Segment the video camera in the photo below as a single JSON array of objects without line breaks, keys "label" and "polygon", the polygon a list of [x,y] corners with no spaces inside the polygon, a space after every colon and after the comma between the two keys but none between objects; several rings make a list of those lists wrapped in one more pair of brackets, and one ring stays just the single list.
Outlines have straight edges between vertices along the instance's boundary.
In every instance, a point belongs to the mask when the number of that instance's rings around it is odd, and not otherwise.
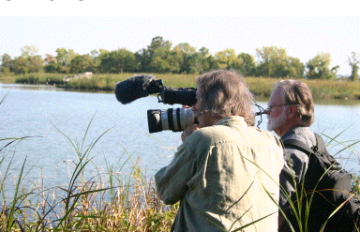
[{"label": "video camera", "polygon": [[[169,88],[164,85],[162,80],[157,80],[151,75],[136,75],[128,79],[117,83],[115,89],[115,93],[117,100],[123,104],[127,104],[137,99],[148,96],[152,94],[158,93],[158,102],[166,104],[179,104],[191,106],[196,103],[196,88]],[[153,133],[167,130],[176,131],[180,131],[197,122],[193,112],[190,108],[170,108],[165,110],[157,109],[148,110],[147,113],[149,133]]]},{"label": "video camera", "polygon": [[[158,93],[158,102],[166,104],[180,104],[190,106],[194,105],[196,102],[196,88],[169,88],[164,85],[162,80],[155,80],[154,75],[135,75],[128,79],[117,83],[115,89],[115,93],[117,100],[123,104],[127,104],[137,99],[148,96],[152,94]],[[152,109],[147,111],[147,114],[149,133],[161,132],[165,130],[178,131],[182,131],[187,127],[197,122],[193,112],[190,108],[170,108],[165,110],[157,109]],[[260,112],[255,113],[256,116],[269,113],[258,105]]]}]

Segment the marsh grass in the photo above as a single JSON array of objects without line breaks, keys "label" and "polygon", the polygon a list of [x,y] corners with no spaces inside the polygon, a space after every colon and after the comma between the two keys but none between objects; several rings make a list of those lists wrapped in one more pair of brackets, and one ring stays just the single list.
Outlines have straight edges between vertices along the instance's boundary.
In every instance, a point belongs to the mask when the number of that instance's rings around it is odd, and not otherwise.
[{"label": "marsh grass", "polygon": [[[25,190],[22,184],[27,179],[24,170],[26,163],[26,157],[19,172],[15,177],[15,186],[6,186],[6,179],[11,177],[9,173],[12,161],[5,163],[6,156],[2,157],[0,161],[1,170],[5,170],[4,174],[0,173],[2,200],[1,199],[0,231],[169,231],[178,206],[165,206],[157,197],[152,180],[148,181],[140,169],[138,161],[134,163],[131,173],[125,177],[121,175],[121,170],[114,171],[112,166],[107,166],[108,170],[98,170],[97,175],[88,177],[85,170],[92,161],[91,152],[96,144],[110,129],[103,133],[89,145],[85,148],[86,137],[91,124],[90,122],[81,142],[74,141],[63,133],[54,125],[57,130],[66,138],[74,149],[76,159],[69,163],[70,180],[66,187],[56,186],[46,190],[41,186],[32,186],[30,191]],[[6,189],[15,188],[10,199],[6,197]],[[13,142],[19,139],[8,139],[11,141],[5,145],[2,150],[11,145],[19,146]]]},{"label": "marsh grass", "polygon": [[[15,179],[15,191],[9,201],[4,195],[6,190],[5,179],[10,177],[8,171],[11,165],[11,160],[6,165],[4,155],[0,160],[1,170],[6,170],[1,175],[1,190],[2,194],[0,221],[0,231],[169,231],[178,209],[179,205],[165,206],[156,194],[153,179],[148,180],[140,168],[139,160],[134,161],[132,169],[128,176],[121,175],[121,167],[115,167],[107,162],[106,170],[98,170],[97,175],[89,177],[85,174],[86,169],[92,161],[91,151],[98,141],[111,129],[107,130],[88,146],[85,146],[86,138],[91,122],[90,122],[81,142],[74,141],[58,129],[59,133],[63,134],[74,149],[76,160],[69,162],[70,180],[66,187],[55,186],[49,189],[44,189],[42,185],[26,190],[22,187],[22,183],[27,179],[24,170],[26,163],[26,157]],[[297,193],[295,201],[288,200],[297,218],[301,232],[309,231],[306,224],[310,210],[309,206],[312,200],[314,192],[310,194],[301,191]],[[6,146],[19,146],[21,141],[28,138],[10,139]],[[240,231],[255,222],[243,227],[234,229],[233,231]],[[126,161],[130,161],[133,157],[128,157]],[[277,204],[276,198],[272,200]],[[336,141],[335,137],[331,142]],[[305,204],[305,209],[301,208]],[[294,230],[294,226],[290,226]]]},{"label": "marsh grass", "polygon": [[[73,74],[60,74],[38,73],[34,73],[32,74],[21,75],[7,74],[0,74],[0,82],[5,83],[33,84],[56,85],[56,86],[70,89],[90,91],[113,91],[117,82],[125,80],[134,75],[140,75],[135,73],[107,74],[93,74],[92,79],[81,78],[83,79],[74,79],[67,83],[62,80],[66,76],[73,76]],[[360,82],[353,82],[341,80],[312,80],[300,79],[308,84],[313,93],[313,95],[315,100],[344,99],[360,99]],[[193,74],[169,74],[147,73],[154,75],[155,79],[162,79],[165,86],[175,88],[196,87],[195,78],[199,75]],[[270,95],[272,90],[272,86],[281,79],[262,77],[246,77],[245,79],[252,93],[258,98],[268,98]]]}]

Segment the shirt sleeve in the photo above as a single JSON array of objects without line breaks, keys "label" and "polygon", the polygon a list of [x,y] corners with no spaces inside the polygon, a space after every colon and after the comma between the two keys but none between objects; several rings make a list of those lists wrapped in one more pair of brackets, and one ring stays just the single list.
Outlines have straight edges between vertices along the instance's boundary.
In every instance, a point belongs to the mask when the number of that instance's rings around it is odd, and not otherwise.
[{"label": "shirt sleeve", "polygon": [[187,183],[191,178],[195,171],[195,159],[196,154],[191,148],[190,144],[186,140],[178,149],[175,154],[173,159],[169,165],[160,169],[155,175],[155,180],[157,191],[161,198],[165,204],[173,204],[177,202],[183,198],[188,187]]}]

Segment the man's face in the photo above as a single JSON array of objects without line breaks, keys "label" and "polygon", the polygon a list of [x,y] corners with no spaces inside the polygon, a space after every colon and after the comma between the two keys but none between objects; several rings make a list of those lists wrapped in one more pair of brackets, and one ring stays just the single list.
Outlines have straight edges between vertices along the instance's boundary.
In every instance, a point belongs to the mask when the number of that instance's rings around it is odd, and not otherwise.
[{"label": "man's face", "polygon": [[281,94],[281,89],[277,88],[272,94],[269,101],[268,105],[269,109],[268,118],[267,128],[269,131],[273,131],[278,134],[280,134],[276,131],[279,131],[283,125],[287,122],[287,117],[286,110],[287,106],[285,105],[284,100]]}]

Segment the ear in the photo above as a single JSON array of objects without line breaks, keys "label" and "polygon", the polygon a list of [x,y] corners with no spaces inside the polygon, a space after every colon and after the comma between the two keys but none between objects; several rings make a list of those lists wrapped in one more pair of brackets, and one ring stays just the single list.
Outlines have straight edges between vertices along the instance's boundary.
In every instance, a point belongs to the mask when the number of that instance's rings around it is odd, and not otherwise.
[{"label": "ear", "polygon": [[291,119],[297,116],[298,115],[297,111],[297,107],[295,105],[293,106],[288,106],[286,110],[286,112],[288,119]]}]

